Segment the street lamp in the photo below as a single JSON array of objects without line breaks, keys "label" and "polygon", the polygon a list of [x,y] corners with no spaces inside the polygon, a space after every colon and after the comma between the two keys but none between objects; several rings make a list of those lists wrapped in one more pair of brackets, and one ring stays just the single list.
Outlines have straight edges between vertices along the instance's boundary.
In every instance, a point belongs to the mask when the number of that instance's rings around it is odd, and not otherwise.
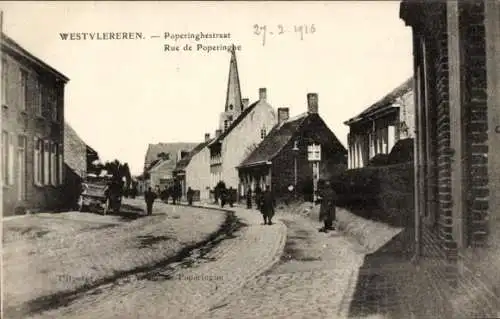
[{"label": "street lamp", "polygon": [[294,143],[294,146],[292,150],[294,153],[294,196],[296,200],[297,198],[297,159],[299,150],[298,145],[298,141],[297,139]]}]

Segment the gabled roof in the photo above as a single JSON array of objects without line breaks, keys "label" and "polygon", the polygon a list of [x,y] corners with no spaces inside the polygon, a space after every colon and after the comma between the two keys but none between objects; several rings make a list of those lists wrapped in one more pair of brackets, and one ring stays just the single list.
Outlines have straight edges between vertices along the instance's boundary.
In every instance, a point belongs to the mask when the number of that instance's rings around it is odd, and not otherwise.
[{"label": "gabled roof", "polygon": [[222,141],[245,117],[251,112],[260,101],[256,101],[243,110],[242,112],[221,135],[213,140],[209,145],[210,146]]},{"label": "gabled roof", "polygon": [[385,111],[391,108],[396,99],[402,96],[413,89],[413,77],[411,77],[402,84],[389,93],[359,114],[356,116],[343,123],[347,126],[365,119],[377,113]]},{"label": "gabled roof", "polygon": [[158,159],[158,155],[163,152],[163,153],[170,154],[171,158],[174,157],[177,161],[177,155],[180,150],[191,151],[194,147],[198,145],[198,143],[189,143],[180,142],[176,143],[167,143],[149,144],[145,157],[145,169],[147,169],[149,165]]},{"label": "gabled roof", "polygon": [[29,52],[20,45],[15,41],[4,33],[2,31],[1,36],[1,41],[2,51],[5,50],[24,58],[34,65],[43,70],[50,73],[63,82],[67,83],[70,80],[66,76],[38,58],[34,55]]},{"label": "gabled roof", "polygon": [[83,140],[70,125],[66,122],[64,122],[64,163],[82,178],[87,168],[87,145]]},{"label": "gabled roof", "polygon": [[265,163],[273,159],[299,130],[304,122],[308,118],[308,113],[304,113],[275,126],[252,153],[239,165],[241,166],[250,166]]},{"label": "gabled roof", "polygon": [[210,140],[203,142],[199,144],[184,158],[177,162],[177,164],[174,170],[175,171],[181,171],[185,169],[189,164],[192,158],[206,147],[212,140],[211,138]]}]

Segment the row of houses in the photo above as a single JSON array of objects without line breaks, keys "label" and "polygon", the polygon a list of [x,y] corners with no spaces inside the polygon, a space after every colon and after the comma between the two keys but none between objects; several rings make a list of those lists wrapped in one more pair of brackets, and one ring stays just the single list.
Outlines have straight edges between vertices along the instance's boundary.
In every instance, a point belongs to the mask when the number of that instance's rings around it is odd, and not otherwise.
[{"label": "row of houses", "polygon": [[79,183],[86,173],[88,162],[98,159],[98,154],[83,141],[64,119],[64,93],[68,78],[29,52],[2,32],[1,39],[1,76],[2,138],[1,142],[2,156],[1,160],[2,168],[1,174],[2,190],[2,211],[4,215],[47,209],[55,210],[71,206],[69,199],[78,191]]},{"label": "row of houses", "polygon": [[[269,104],[267,88],[260,88],[255,102],[249,103],[249,98],[242,98],[236,55],[233,49],[231,54],[225,104],[219,118],[219,124],[213,137],[206,133],[202,142],[195,144],[170,143],[150,145],[146,154],[145,165],[149,181],[148,185],[154,187],[176,180],[181,183],[184,197],[188,187],[198,191],[202,200],[210,198],[212,189],[221,181],[229,188],[233,188],[241,198],[250,189],[254,190],[258,186],[263,189],[268,184],[277,194],[290,192],[290,187],[301,192],[307,183],[312,189],[319,178],[329,178],[346,169],[347,161],[347,151],[319,115],[318,93],[309,93],[305,98],[304,112],[291,118],[288,107],[275,108]],[[158,158],[161,152],[168,153],[167,159]],[[152,161],[157,161],[156,168],[151,165]],[[166,147],[172,147],[173,151],[168,152]],[[160,174],[159,167],[166,167]],[[157,176],[162,176],[164,183]],[[175,162],[175,169],[171,169]]]}]

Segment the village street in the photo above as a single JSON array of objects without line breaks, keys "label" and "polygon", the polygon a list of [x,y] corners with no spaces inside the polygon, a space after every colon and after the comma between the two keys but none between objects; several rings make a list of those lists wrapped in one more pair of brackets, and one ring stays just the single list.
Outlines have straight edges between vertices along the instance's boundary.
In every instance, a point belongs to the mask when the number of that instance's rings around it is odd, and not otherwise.
[{"label": "village street", "polygon": [[[235,207],[234,214],[218,210],[193,208],[157,203],[155,215],[124,222],[120,216],[103,216],[91,214],[71,213],[61,216],[46,214],[5,221],[5,236],[4,263],[6,295],[5,308],[9,318],[230,318],[238,317],[247,318],[347,318],[359,269],[363,263],[365,248],[337,231],[326,234],[318,232],[319,224],[298,214],[279,212],[273,225],[263,225],[258,211]],[[177,259],[173,258],[185,247],[206,239],[212,233],[216,233],[208,241],[184,251]],[[64,229],[49,229],[50,220],[64,219]],[[143,200],[127,200],[128,204],[143,208]],[[30,219],[36,219],[36,227],[30,227]],[[20,231],[20,226],[30,230]]]}]

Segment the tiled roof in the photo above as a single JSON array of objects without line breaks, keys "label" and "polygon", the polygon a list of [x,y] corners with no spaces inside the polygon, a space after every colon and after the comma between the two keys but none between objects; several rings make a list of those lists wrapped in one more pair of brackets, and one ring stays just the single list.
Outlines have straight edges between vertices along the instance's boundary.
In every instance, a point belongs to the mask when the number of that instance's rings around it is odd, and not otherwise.
[{"label": "tiled roof", "polygon": [[69,124],[65,122],[64,125],[64,161],[67,166],[77,174],[82,177],[84,176],[87,168],[87,147],[86,143],[82,140],[76,132]]},{"label": "tiled roof", "polygon": [[7,49],[15,53],[24,57],[28,60],[44,70],[48,71],[54,75],[58,78],[67,83],[70,80],[66,76],[49,65],[31,53],[11,38],[2,32],[1,35],[2,43],[2,50]]},{"label": "tiled roof", "polygon": [[390,108],[397,98],[402,96],[413,89],[413,77],[411,77],[402,84],[396,88],[391,92],[375,103],[366,109],[358,115],[343,123],[349,125],[364,119],[368,116],[377,112]]},{"label": "tiled roof", "polygon": [[212,140],[208,140],[199,144],[184,158],[177,162],[177,163],[176,167],[174,171],[181,171],[185,169],[186,168],[193,157],[207,146]]},{"label": "tiled roof", "polygon": [[180,150],[190,151],[199,144],[197,143],[186,143],[181,142],[177,143],[167,143],[149,144],[148,149],[146,153],[145,160],[145,167],[147,167],[156,160],[158,159],[158,155],[163,152],[170,155],[171,158],[175,158],[177,161],[177,155]]},{"label": "tiled roof", "polygon": [[269,161],[281,151],[281,150],[299,130],[305,120],[308,116],[308,114],[304,113],[275,126],[252,153],[241,163],[240,167],[245,166],[251,166]]},{"label": "tiled roof", "polygon": [[243,110],[240,114],[231,124],[219,137],[214,139],[209,145],[212,145],[217,143],[221,141],[239,124],[255,107],[259,102],[260,101],[256,101]]}]

